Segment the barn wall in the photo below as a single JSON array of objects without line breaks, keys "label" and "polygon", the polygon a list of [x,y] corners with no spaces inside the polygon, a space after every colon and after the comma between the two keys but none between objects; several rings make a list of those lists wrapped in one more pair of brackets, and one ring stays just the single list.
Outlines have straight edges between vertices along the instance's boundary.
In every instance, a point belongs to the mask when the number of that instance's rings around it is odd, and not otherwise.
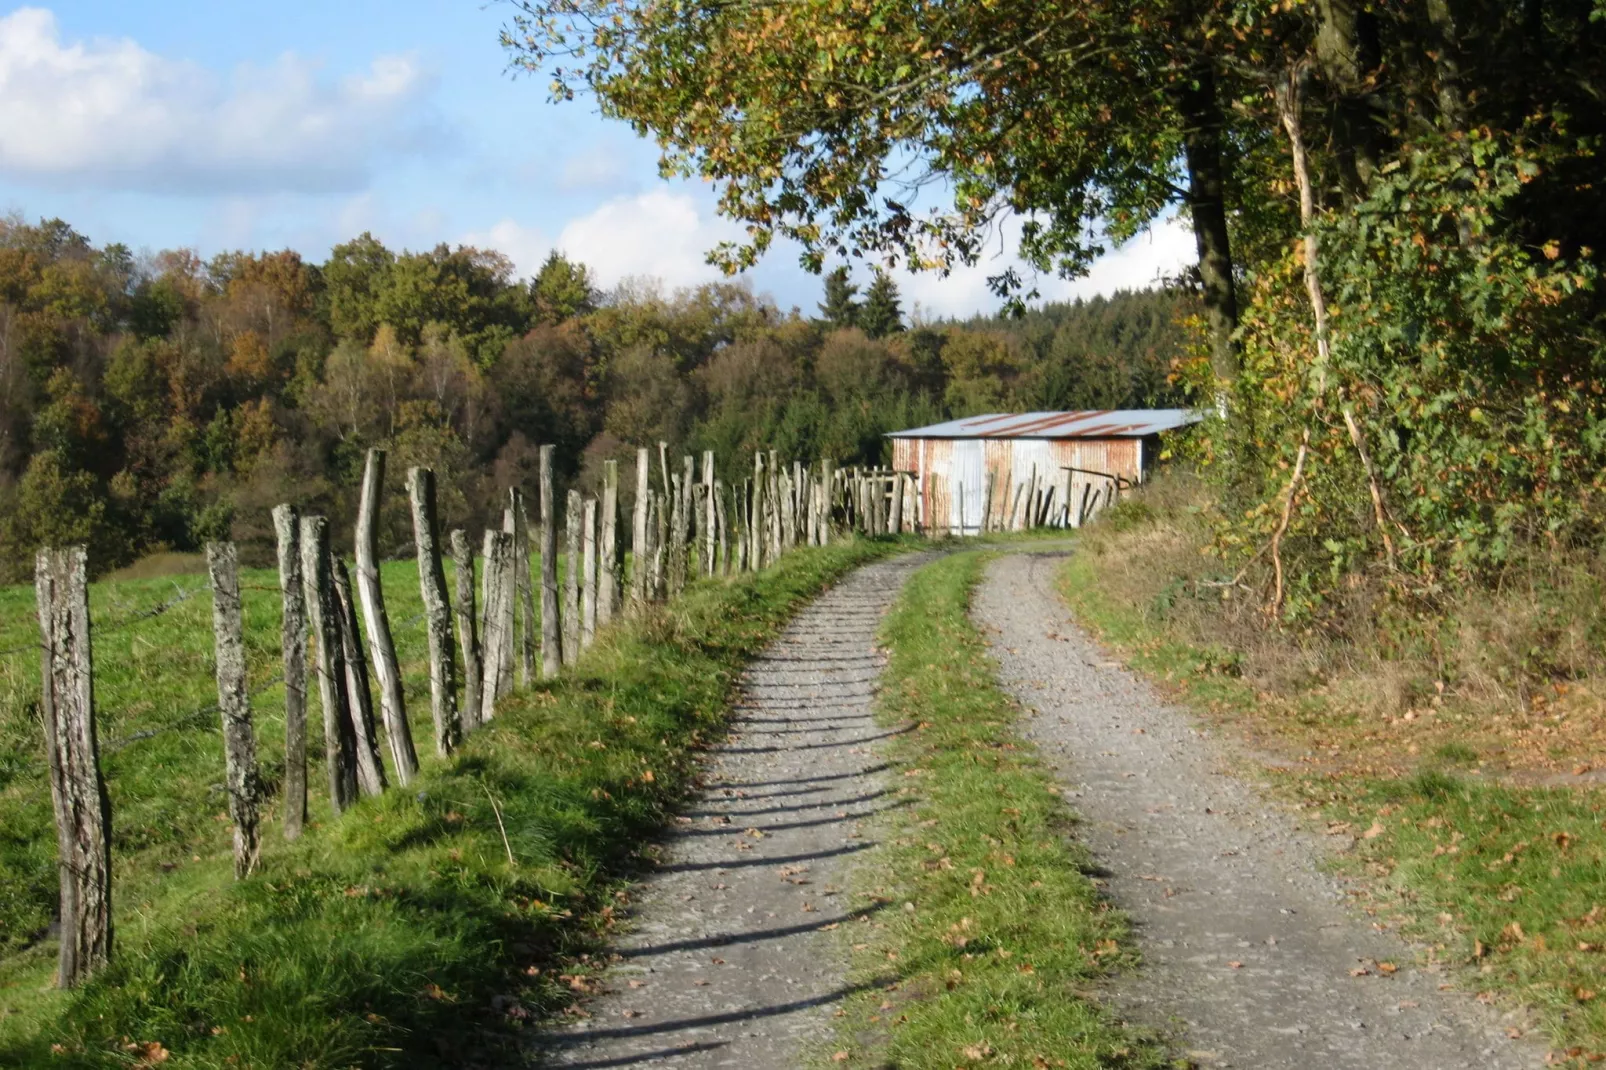
[{"label": "barn wall", "polygon": [[958,533],[959,508],[955,467],[958,453],[970,454],[973,442],[980,445],[984,479],[976,480],[973,460],[965,465],[975,483],[991,482],[990,494],[985,486],[965,487],[964,525],[967,533],[977,533],[981,514],[985,512],[991,529],[1002,529],[1015,517],[1023,517],[1035,465],[1039,490],[1053,489],[1050,525],[1078,526],[1116,499],[1116,479],[1129,486],[1142,480],[1144,440],[1137,438],[1085,439],[967,439],[893,439],[893,468],[916,476],[921,529],[933,535]]}]

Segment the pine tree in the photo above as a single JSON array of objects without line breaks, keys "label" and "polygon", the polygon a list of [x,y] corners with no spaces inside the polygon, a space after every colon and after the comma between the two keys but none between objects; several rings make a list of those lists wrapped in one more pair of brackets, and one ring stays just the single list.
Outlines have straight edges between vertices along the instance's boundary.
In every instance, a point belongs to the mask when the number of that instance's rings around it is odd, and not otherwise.
[{"label": "pine tree", "polygon": [[596,308],[596,294],[587,268],[582,264],[571,261],[554,249],[531,284],[531,292],[535,303],[537,316],[543,323],[554,324],[589,313]]},{"label": "pine tree", "polygon": [[818,306],[824,321],[834,327],[843,328],[858,325],[861,311],[859,303],[854,300],[858,289],[850,280],[849,268],[840,265],[825,276],[825,301]]},{"label": "pine tree", "polygon": [[874,280],[867,291],[865,301],[859,310],[858,324],[870,338],[881,338],[904,330],[898,287],[887,273],[877,267]]}]

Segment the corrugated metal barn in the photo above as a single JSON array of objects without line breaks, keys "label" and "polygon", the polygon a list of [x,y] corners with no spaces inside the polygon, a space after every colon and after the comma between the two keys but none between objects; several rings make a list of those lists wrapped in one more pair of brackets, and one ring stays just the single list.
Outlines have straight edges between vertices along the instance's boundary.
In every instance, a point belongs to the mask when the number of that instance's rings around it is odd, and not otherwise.
[{"label": "corrugated metal barn", "polygon": [[932,534],[968,534],[1042,526],[1077,527],[1116,500],[1122,492],[1141,483],[1158,458],[1159,434],[1198,422],[1200,415],[1186,409],[988,414],[892,433],[894,470],[913,476],[916,518],[921,531]]}]

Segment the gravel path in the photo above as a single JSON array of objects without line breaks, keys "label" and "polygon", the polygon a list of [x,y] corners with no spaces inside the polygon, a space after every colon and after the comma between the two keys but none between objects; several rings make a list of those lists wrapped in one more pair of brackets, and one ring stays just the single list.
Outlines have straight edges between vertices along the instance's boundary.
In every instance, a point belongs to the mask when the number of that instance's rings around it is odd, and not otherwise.
[{"label": "gravel path", "polygon": [[[992,640],[1003,686],[1036,712],[1026,730],[1056,769],[1084,823],[1078,833],[1107,871],[1107,891],[1133,918],[1145,965],[1110,994],[1128,1018],[1172,1033],[1192,1060],[1206,1067],[1287,1068],[1513,1068],[1542,1066],[1544,1051],[1505,1035],[1510,1022],[1461,993],[1440,990],[1446,977],[1431,967],[1418,968],[1416,956],[1400,939],[1343,906],[1343,885],[1317,870],[1323,849],[1289,811],[1273,806],[1231,773],[1233,755],[1185,712],[1163,704],[1148,687],[1103,655],[1077,628],[1053,588],[1061,556],[1017,554],[994,561],[977,594],[973,614]],[[1398,965],[1392,975],[1378,963]]]},{"label": "gravel path", "polygon": [[874,818],[894,805],[883,779],[877,741],[888,735],[873,722],[871,703],[882,660],[873,643],[882,616],[922,557],[906,556],[861,568],[802,611],[748,673],[730,738],[708,764],[703,798],[680,819],[659,869],[637,890],[616,965],[605,978],[606,992],[585,1005],[591,1018],[542,1038],[545,1060],[552,1066],[602,1068],[664,1063],[676,1067],[784,1068],[801,1065],[806,1047],[828,1037],[835,1003],[847,994],[845,944],[832,930],[867,920],[876,904],[849,902],[849,872],[859,853],[873,846]]}]

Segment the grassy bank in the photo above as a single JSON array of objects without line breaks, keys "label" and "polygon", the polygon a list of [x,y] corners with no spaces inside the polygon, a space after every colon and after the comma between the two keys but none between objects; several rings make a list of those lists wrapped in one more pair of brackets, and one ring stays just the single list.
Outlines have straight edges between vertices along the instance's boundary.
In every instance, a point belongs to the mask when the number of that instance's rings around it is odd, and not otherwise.
[{"label": "grassy bank", "polygon": [[1064,593],[1080,621],[1134,666],[1246,743],[1246,767],[1307,808],[1340,848],[1337,866],[1370,879],[1357,901],[1381,925],[1402,929],[1422,944],[1424,956],[1457,965],[1456,981],[1486,1000],[1519,1001],[1534,1010],[1536,1024],[1558,1048],[1558,1060],[1599,1060],[1606,1045],[1606,805],[1598,771],[1606,718],[1599,695],[1606,631],[1599,568],[1579,559],[1524,561],[1499,588],[1446,593],[1431,612],[1395,603],[1360,579],[1350,586],[1353,604],[1336,608],[1325,629],[1269,629],[1252,591],[1235,586],[1207,553],[1209,501],[1185,476],[1157,486],[1088,530],[1062,576]]},{"label": "grassy bank", "polygon": [[[52,964],[48,940],[0,963],[0,1065],[236,1067],[467,1066],[500,1064],[515,1048],[526,1023],[569,1006],[574,995],[563,967],[596,946],[612,925],[611,895],[689,786],[696,750],[720,735],[735,675],[802,603],[849,569],[890,549],[859,541],[795,553],[760,576],[694,586],[681,600],[603,638],[573,674],[518,694],[449,762],[427,759],[418,783],[360,804],[338,821],[322,821],[297,845],[283,845],[273,825],[260,874],[237,884],[228,879],[226,831],[214,818],[222,803],[205,795],[206,771],[193,769],[204,808],[169,850],[182,861],[141,874],[122,846],[117,857],[117,958],[113,967],[73,994],[46,991]],[[160,767],[139,790],[160,799]],[[113,819],[138,834],[126,810]],[[199,766],[194,745],[184,762]]]},{"label": "grassy bank", "polygon": [[1125,922],[1102,902],[1085,869],[1090,859],[1069,836],[1074,820],[1029,747],[1014,730],[1018,707],[997,688],[984,643],[966,614],[985,556],[964,552],[938,561],[913,576],[881,632],[888,656],[878,710],[887,725],[914,724],[917,730],[892,737],[887,748],[894,782],[911,803],[866,871],[874,875],[871,891],[895,904],[854,948],[859,979],[887,982],[849,1003],[830,1064],[864,1067],[943,1068],[991,1066],[1052,1067],[1149,1067],[1167,1065],[1157,1045],[1129,1034],[1082,994],[1100,978],[1132,964]]}]

